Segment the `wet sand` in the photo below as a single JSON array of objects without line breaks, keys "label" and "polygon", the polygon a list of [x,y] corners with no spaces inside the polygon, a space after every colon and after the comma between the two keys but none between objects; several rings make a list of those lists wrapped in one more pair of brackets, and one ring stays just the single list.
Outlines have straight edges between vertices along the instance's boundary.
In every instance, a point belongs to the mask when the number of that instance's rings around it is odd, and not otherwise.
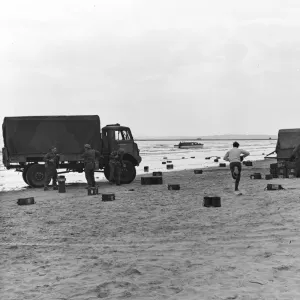
[{"label": "wet sand", "polygon": [[[116,187],[104,181],[99,183],[99,193],[114,192],[117,200],[110,202],[101,202],[101,195],[88,196],[84,186],[79,184],[67,187],[67,193],[61,195],[56,191],[33,190],[5,192],[0,193],[1,205],[1,249],[0,253],[1,271],[0,299],[37,299],[69,299],[73,300],[112,299],[266,299],[300,299],[300,179],[251,180],[249,176],[254,172],[269,173],[269,160],[254,163],[254,167],[244,167],[241,182],[242,196],[233,194],[233,184],[228,167],[205,169],[202,175],[194,174],[192,170],[164,173],[164,185],[141,185],[139,175],[132,184]],[[205,195],[221,196],[222,208],[208,208],[201,206]],[[35,197],[36,205],[17,206],[17,198]],[[280,191],[265,191],[266,183],[280,183],[287,189]],[[180,191],[169,191],[166,185],[171,183],[180,183]]]}]

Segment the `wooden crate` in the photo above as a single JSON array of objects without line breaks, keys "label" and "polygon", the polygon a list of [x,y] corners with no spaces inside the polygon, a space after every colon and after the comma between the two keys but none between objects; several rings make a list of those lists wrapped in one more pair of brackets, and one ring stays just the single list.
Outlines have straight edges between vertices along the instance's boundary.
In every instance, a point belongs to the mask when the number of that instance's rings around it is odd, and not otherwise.
[{"label": "wooden crate", "polygon": [[287,165],[287,161],[278,161],[277,163],[277,167],[280,168],[285,168]]},{"label": "wooden crate", "polygon": [[296,169],[294,168],[287,168],[287,178],[296,178]]},{"label": "wooden crate", "polygon": [[279,167],[277,171],[277,176],[278,174],[279,178],[287,178],[287,171],[286,167]]},{"label": "wooden crate", "polygon": [[141,184],[144,185],[150,185],[163,184],[163,180],[162,176],[151,176],[147,177],[141,177]]},{"label": "wooden crate", "polygon": [[296,167],[296,162],[286,162],[286,168],[289,169],[295,169]]}]

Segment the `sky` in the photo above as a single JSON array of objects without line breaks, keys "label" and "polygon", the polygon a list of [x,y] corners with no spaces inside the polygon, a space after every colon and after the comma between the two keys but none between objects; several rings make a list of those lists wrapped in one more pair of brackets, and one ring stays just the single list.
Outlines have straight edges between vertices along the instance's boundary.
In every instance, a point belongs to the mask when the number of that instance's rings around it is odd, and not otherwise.
[{"label": "sky", "polygon": [[34,0],[9,0],[0,4],[0,95],[1,107],[0,112],[1,124],[4,116],[99,114],[102,126],[118,122],[130,127],[135,136],[196,136],[226,134],[276,134],[280,128],[300,128],[300,1],[280,0],[103,0]]}]

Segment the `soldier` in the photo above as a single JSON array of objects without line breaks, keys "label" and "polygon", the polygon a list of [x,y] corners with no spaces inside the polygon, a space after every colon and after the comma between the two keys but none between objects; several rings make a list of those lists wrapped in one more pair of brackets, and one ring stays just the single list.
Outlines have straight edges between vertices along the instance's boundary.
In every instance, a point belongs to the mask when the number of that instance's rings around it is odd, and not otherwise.
[{"label": "soldier", "polygon": [[94,175],[96,159],[98,158],[99,160],[100,156],[101,156],[99,151],[92,149],[90,145],[89,144],[85,144],[84,147],[84,152],[82,155],[82,156],[84,160],[85,176],[88,184],[88,188],[95,187],[95,179]]},{"label": "soldier", "polygon": [[57,187],[57,169],[59,162],[60,157],[59,156],[57,153],[57,148],[52,146],[51,151],[44,156],[45,166],[45,176],[44,187],[44,191],[46,191],[48,190],[48,186],[52,178],[53,184],[53,188],[56,189]]},{"label": "soldier", "polygon": [[109,181],[111,184],[115,181],[117,186],[121,184],[121,175],[123,164],[123,160],[124,150],[122,149],[118,149],[120,150],[115,150],[110,154],[109,165],[110,174],[109,175]]},{"label": "soldier", "polygon": [[299,178],[300,176],[300,142],[294,149],[290,158],[290,161],[295,161],[295,167],[296,177]]}]

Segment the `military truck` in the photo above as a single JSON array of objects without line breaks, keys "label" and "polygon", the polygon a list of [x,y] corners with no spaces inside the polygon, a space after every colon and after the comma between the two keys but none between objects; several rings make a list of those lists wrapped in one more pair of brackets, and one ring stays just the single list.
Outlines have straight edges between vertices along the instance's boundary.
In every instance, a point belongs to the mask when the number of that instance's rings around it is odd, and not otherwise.
[{"label": "military truck", "polygon": [[13,117],[5,117],[2,125],[4,145],[2,151],[3,159],[3,163],[6,169],[14,169],[19,172],[22,172],[23,179],[29,186],[37,188],[44,185],[45,169],[43,158],[52,146],[56,146],[60,157],[60,161],[58,169],[58,174],[73,172],[78,172],[80,173],[84,171],[84,164],[81,156],[84,144],[89,144],[101,153],[102,157],[99,162],[99,168],[98,172],[104,172],[105,177],[109,179],[109,154],[120,146],[125,152],[123,157],[124,165],[121,176],[121,183],[127,184],[133,181],[136,176],[136,171],[135,167],[139,165],[141,161],[140,152],[137,145],[134,141],[130,128],[117,124],[107,125],[101,129],[100,123],[100,119],[98,115],[77,115],[75,116],[35,116]]},{"label": "military truck", "polygon": [[[290,158],[294,148],[299,144],[300,144],[300,128],[296,128],[292,129],[280,129],[278,132],[278,137],[276,147],[274,151],[265,156],[265,158],[276,158],[278,162],[279,161],[288,161]],[[276,152],[277,156],[269,156],[273,154]]]}]

